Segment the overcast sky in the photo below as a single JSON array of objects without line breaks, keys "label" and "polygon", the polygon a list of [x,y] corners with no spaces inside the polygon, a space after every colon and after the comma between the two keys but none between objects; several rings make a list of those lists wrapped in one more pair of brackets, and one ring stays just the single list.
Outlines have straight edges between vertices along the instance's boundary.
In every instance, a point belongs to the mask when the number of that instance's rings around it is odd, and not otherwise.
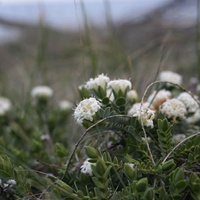
[{"label": "overcast sky", "polygon": [[[14,4],[18,3],[16,4],[25,3],[32,3],[45,2],[43,3],[52,2],[57,2],[55,3],[60,2],[78,2],[81,0],[0,0],[0,3],[4,4],[8,4],[13,3],[11,4],[15,3]],[[118,2],[116,1],[120,2],[118,1],[125,2],[129,1],[135,2],[133,1],[138,2],[141,0],[109,0],[109,2],[116,2],[114,1]],[[105,0],[103,0],[82,0],[85,2],[101,2]]]}]

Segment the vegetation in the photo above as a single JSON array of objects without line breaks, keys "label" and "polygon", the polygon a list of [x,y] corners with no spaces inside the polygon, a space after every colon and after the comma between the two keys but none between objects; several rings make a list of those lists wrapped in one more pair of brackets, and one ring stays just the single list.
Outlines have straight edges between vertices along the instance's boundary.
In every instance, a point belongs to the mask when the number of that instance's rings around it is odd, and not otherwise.
[{"label": "vegetation", "polygon": [[[167,29],[159,30],[163,33],[156,38],[141,37],[147,24],[136,24],[132,27],[127,23],[116,28],[108,14],[108,25],[103,35],[99,34],[99,29],[88,24],[86,13],[82,4],[82,11],[85,18],[85,28],[77,33],[61,33],[44,26],[41,21],[40,27],[21,26],[24,36],[19,41],[5,44],[0,65],[0,90],[1,94],[0,103],[0,199],[51,199],[55,200],[68,199],[124,199],[187,200],[200,200],[200,118],[199,85],[196,76],[198,59],[194,59],[194,55],[198,54],[197,41],[185,29],[181,31],[175,28],[170,28],[171,36],[168,36]],[[128,31],[135,34],[135,40],[128,40]],[[154,27],[154,22],[147,26]],[[192,27],[189,32],[194,32]]]}]

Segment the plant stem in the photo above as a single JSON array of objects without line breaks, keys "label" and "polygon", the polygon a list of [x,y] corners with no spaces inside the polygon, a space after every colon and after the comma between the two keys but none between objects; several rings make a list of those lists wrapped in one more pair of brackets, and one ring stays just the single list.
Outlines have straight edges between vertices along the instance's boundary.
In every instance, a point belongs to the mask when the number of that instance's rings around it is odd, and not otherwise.
[{"label": "plant stem", "polygon": [[199,81],[200,79],[200,0],[197,0],[197,11],[196,26],[196,46],[197,62],[197,71]]}]

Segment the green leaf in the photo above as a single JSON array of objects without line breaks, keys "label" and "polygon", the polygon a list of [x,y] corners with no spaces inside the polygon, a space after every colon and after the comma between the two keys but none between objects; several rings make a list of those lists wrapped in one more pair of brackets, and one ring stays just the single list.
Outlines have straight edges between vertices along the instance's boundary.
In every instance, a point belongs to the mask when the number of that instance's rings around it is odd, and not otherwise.
[{"label": "green leaf", "polygon": [[90,146],[85,146],[85,151],[86,153],[89,158],[98,158],[99,156],[99,151],[96,149]]},{"label": "green leaf", "polygon": [[171,131],[172,125],[166,120],[168,119],[160,120],[162,119],[158,119],[158,128],[157,132],[159,145],[161,149],[161,151],[163,158],[171,151],[172,147],[172,135]]},{"label": "green leaf", "polygon": [[102,100],[102,104],[107,105],[110,103],[110,99],[108,97],[104,97]]},{"label": "green leaf", "polygon": [[104,186],[96,177],[92,177],[92,179],[94,183],[98,188],[103,189],[104,187]]},{"label": "green leaf", "polygon": [[103,160],[99,159],[96,164],[96,165],[95,169],[96,167],[96,172],[101,176],[103,176],[105,174],[106,170],[106,166]]},{"label": "green leaf", "polygon": [[176,164],[175,164],[173,159],[171,159],[167,161],[162,165],[162,170],[165,172],[171,172],[176,166]]},{"label": "green leaf", "polygon": [[64,146],[60,143],[56,143],[56,152],[58,156],[62,158],[63,157],[67,157],[68,155],[68,153]]},{"label": "green leaf", "polygon": [[178,189],[179,193],[183,192],[187,186],[187,184],[186,180],[180,180],[182,181],[178,181],[175,185],[176,189]]},{"label": "green leaf", "polygon": [[134,169],[132,169],[134,168],[129,165],[131,164],[125,163],[124,168],[124,172],[129,179],[131,181],[135,180],[137,175],[136,170]]},{"label": "green leaf", "polygon": [[143,178],[139,180],[136,184],[136,188],[138,192],[145,192],[148,186],[148,182],[147,178]]},{"label": "green leaf", "polygon": [[120,107],[125,105],[126,103],[126,99],[122,97],[121,97],[117,99],[116,98],[116,103],[115,101],[116,105]]},{"label": "green leaf", "polygon": [[184,174],[184,172],[182,168],[178,168],[174,171],[173,176],[173,180],[175,183],[181,181],[185,179]]}]

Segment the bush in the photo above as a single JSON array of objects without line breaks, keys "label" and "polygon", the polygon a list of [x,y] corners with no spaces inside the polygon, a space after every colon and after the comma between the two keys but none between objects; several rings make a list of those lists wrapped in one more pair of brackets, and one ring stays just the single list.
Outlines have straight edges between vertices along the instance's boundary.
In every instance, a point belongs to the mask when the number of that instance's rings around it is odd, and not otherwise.
[{"label": "bush", "polygon": [[[1,152],[0,173],[1,180],[0,185],[0,191],[2,198],[7,199],[105,199],[150,199],[169,200],[174,199],[187,200],[191,199],[200,200],[200,190],[199,164],[200,156],[200,117],[199,98],[182,88],[182,76],[172,72],[162,72],[159,81],[154,82],[148,86],[143,96],[139,98],[136,90],[132,89],[132,83],[128,80],[123,79],[113,80],[103,74],[91,79],[79,88],[81,101],[76,106],[73,116],[81,127],[80,131],[85,130],[72,150],[68,139],[71,135],[67,125],[70,121],[72,103],[60,108],[54,108],[51,104],[51,97],[53,93],[50,89],[40,90],[32,95],[34,105],[28,105],[26,112],[16,108],[7,109],[0,117],[1,138],[0,143]],[[151,92],[152,87],[156,89]]]}]

